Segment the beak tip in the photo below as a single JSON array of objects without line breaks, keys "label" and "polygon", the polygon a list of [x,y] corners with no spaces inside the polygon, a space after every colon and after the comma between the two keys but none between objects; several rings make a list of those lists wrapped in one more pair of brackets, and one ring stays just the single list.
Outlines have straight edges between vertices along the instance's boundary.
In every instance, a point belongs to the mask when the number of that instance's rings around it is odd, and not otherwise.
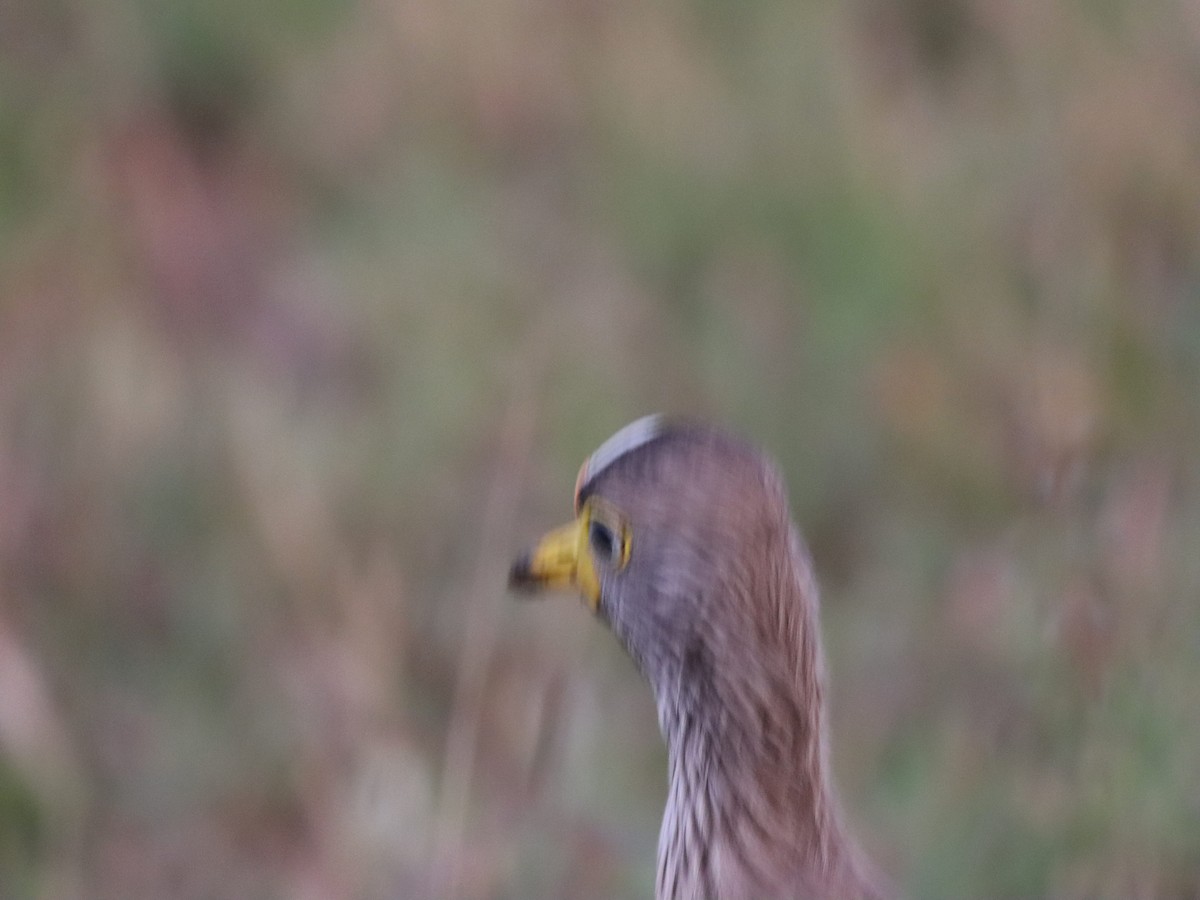
[{"label": "beak tip", "polygon": [[531,570],[531,556],[527,551],[517,558],[511,566],[508,577],[508,588],[530,593],[536,586],[536,581]]}]

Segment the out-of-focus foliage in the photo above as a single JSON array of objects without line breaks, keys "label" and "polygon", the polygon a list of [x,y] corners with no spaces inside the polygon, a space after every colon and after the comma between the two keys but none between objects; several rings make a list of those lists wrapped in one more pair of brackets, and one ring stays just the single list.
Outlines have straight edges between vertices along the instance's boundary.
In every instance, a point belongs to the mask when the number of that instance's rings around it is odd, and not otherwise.
[{"label": "out-of-focus foliage", "polygon": [[848,810],[874,854],[913,897],[1196,897],[1200,884],[1200,14],[1192,0],[1081,2],[918,0],[632,2],[229,0],[11,0],[0,7],[0,895],[43,898],[635,897],[649,895],[665,765],[648,692],[610,637],[572,600],[519,606],[503,588],[509,554],[568,513],[575,466],[628,419],[657,408],[723,420],[761,441],[781,460],[824,584],[824,622],[833,689],[833,751]]}]

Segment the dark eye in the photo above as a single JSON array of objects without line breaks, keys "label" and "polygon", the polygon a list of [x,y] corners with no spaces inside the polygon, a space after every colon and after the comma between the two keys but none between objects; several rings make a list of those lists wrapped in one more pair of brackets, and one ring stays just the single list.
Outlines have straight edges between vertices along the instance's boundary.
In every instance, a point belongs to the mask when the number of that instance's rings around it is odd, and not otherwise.
[{"label": "dark eye", "polygon": [[589,524],[589,541],[597,555],[606,560],[612,560],[616,550],[616,539],[611,529],[601,522],[594,520]]}]

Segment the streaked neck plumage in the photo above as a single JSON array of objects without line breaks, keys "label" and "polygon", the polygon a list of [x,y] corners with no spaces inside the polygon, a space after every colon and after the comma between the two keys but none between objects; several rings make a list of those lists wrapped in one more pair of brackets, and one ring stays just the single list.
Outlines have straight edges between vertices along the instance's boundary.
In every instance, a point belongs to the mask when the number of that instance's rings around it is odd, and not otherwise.
[{"label": "streaked neck plumage", "polygon": [[[660,669],[652,681],[669,756],[669,793],[660,835],[656,898],[740,898],[784,896],[877,897],[860,870],[860,855],[845,833],[828,771],[824,715],[824,675],[819,643],[818,600],[807,557],[791,525],[784,527],[780,546],[765,554],[773,565],[738,567],[728,582],[707,589],[728,592],[724,602],[708,605],[721,615],[754,616],[753,627],[723,627],[720,621],[697,631],[707,636]],[[731,658],[743,661],[736,670],[717,663]],[[741,640],[742,647],[719,646]]]}]

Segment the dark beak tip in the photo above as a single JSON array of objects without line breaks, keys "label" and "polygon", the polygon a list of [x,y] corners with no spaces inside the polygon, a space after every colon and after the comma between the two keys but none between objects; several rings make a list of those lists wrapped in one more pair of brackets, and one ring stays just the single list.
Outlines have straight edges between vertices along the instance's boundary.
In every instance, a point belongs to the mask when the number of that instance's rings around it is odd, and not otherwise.
[{"label": "dark beak tip", "polygon": [[537,583],[531,572],[531,558],[528,553],[524,553],[513,562],[508,575],[508,585],[510,589],[526,592],[531,592],[536,588]]}]

